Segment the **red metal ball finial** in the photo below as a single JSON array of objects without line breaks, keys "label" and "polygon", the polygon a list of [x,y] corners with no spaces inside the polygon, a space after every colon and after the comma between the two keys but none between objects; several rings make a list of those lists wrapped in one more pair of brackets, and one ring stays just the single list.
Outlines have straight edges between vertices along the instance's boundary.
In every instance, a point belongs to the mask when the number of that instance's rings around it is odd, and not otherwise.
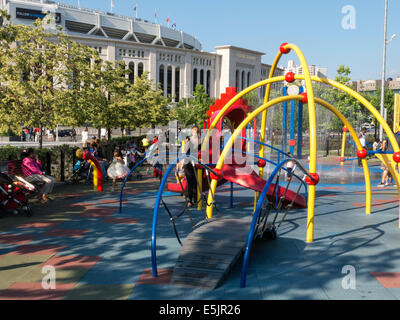
[{"label": "red metal ball finial", "polygon": [[286,73],[285,77],[285,81],[289,83],[292,83],[295,79],[295,74],[293,72],[289,72],[287,73]]},{"label": "red metal ball finial", "polygon": [[260,167],[264,168],[266,165],[266,161],[262,159],[259,159],[257,162],[257,166]]},{"label": "red metal ball finial", "polygon": [[399,163],[400,161],[400,152],[395,152],[393,155],[393,160],[397,163]]},{"label": "red metal ball finial", "polygon": [[284,54],[285,54],[289,53],[291,49],[288,48],[286,49],[283,47],[289,43],[286,42],[284,43],[282,43],[280,47],[280,52]]},{"label": "red metal ball finial", "polygon": [[349,132],[349,129],[347,127],[343,127],[342,130],[344,132]]},{"label": "red metal ball finial", "polygon": [[308,93],[304,92],[299,95],[303,96],[302,100],[300,101],[304,104],[308,103],[308,99],[307,94]]},{"label": "red metal ball finial", "polygon": [[318,184],[320,179],[318,174],[316,173],[310,173],[311,178],[307,176],[305,179],[305,182],[309,185],[316,185]]},{"label": "red metal ball finial", "polygon": [[360,150],[357,150],[357,157],[361,159],[367,158],[365,157],[368,155],[368,151],[364,148]]}]

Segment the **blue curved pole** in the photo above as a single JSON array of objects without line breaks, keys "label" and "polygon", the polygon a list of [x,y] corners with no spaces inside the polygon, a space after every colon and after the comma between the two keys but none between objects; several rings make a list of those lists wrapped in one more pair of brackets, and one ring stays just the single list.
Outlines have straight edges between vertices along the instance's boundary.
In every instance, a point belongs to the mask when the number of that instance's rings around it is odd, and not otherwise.
[{"label": "blue curved pole", "polygon": [[292,158],[284,160],[278,164],[269,177],[265,185],[257,203],[256,209],[253,215],[253,218],[249,232],[246,245],[243,263],[242,270],[240,286],[243,288],[246,286],[246,277],[248,265],[250,254],[251,246],[253,241],[255,229],[264,199],[275,176],[281,167],[287,162],[293,160],[298,163],[298,161]]},{"label": "blue curved pole", "polygon": [[158,217],[158,210],[161,200],[164,187],[168,177],[172,169],[176,164],[182,157],[177,159],[176,158],[176,163],[172,163],[168,168],[165,173],[162,180],[158,191],[156,200],[153,213],[152,231],[151,240],[151,245],[152,265],[152,271],[153,277],[157,277],[157,272],[156,251],[156,229]]},{"label": "blue curved pole", "polygon": [[162,180],[158,191],[156,200],[153,212],[152,233],[151,238],[151,251],[152,267],[152,271],[153,277],[157,277],[157,269],[156,246],[156,232],[158,217],[158,211],[162,197],[164,187],[168,177],[172,169],[181,159],[186,158],[190,158],[197,161],[197,163],[201,165],[204,169],[216,174],[216,172],[211,169],[208,165],[202,164],[198,159],[191,156],[183,155],[175,160],[175,162],[168,167]]}]

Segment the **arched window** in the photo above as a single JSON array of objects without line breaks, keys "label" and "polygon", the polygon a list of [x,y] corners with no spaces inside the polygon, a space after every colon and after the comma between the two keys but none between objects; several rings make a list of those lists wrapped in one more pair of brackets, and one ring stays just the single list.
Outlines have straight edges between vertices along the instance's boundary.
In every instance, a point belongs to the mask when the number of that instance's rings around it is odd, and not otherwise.
[{"label": "arched window", "polygon": [[236,70],[235,85],[238,91],[239,91],[239,76],[240,74],[239,70]]},{"label": "arched window", "polygon": [[247,87],[250,86],[251,82],[251,74],[250,70],[247,74]]},{"label": "arched window", "polygon": [[193,70],[193,87],[192,91],[194,92],[195,89],[197,84],[197,74],[198,72],[196,68],[194,69]]},{"label": "arched window", "polygon": [[242,71],[241,78],[241,89],[239,90],[243,90],[245,87],[245,71]]},{"label": "arched window", "polygon": [[209,97],[210,95],[210,90],[211,86],[210,82],[211,78],[211,73],[209,69],[206,74],[206,92],[208,95]]},{"label": "arched window", "polygon": [[160,65],[159,70],[159,81],[158,81],[160,84],[161,90],[165,91],[164,90],[164,65]]},{"label": "arched window", "polygon": [[138,65],[138,76],[141,77],[141,76],[144,72],[144,66],[142,62],[141,61]]},{"label": "arched window", "polygon": [[128,76],[129,82],[130,84],[134,84],[134,62],[129,62],[128,66],[129,70],[129,72]]},{"label": "arched window", "polygon": [[200,70],[200,83],[204,88],[204,70],[202,70],[204,69]]},{"label": "arched window", "polygon": [[178,66],[175,70],[175,101],[179,101],[180,99],[180,69]]},{"label": "arched window", "polygon": [[167,95],[171,95],[172,93],[172,67],[170,66],[168,66],[167,71]]}]

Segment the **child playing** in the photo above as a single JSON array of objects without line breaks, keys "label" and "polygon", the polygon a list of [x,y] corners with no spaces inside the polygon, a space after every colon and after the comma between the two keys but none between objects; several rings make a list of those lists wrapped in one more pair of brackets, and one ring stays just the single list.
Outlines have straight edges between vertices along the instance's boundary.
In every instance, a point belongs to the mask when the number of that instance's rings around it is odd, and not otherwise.
[{"label": "child playing", "polygon": [[379,138],[376,138],[374,143],[373,144],[373,151],[379,151],[377,150],[381,149],[382,145]]},{"label": "child playing", "polygon": [[[290,180],[291,178],[291,173],[294,171],[295,167],[295,162],[293,161],[288,161],[286,165],[287,173],[286,171],[286,176],[287,180]],[[288,155],[291,157],[289,158],[293,158],[293,155],[289,152]]]},{"label": "child playing", "polygon": [[122,153],[120,149],[115,149],[114,151],[112,164],[110,165],[107,171],[107,175],[111,178],[113,179],[112,190],[113,192],[115,189],[115,187],[117,179],[122,179],[126,177],[130,170],[124,163],[123,157]]}]

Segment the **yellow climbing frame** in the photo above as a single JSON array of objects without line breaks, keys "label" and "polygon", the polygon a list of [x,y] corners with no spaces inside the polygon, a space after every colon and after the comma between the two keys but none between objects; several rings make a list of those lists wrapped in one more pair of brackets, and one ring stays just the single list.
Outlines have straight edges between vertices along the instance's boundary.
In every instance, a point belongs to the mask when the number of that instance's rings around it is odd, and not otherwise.
[{"label": "yellow climbing frame", "polygon": [[93,172],[93,184],[94,190],[97,190],[98,186],[98,171],[96,166],[93,161],[90,160],[89,162],[92,168]]},{"label": "yellow climbing frame", "polygon": [[[357,145],[357,149],[361,150],[361,145],[355,132],[348,121],[331,105],[320,99],[315,99],[313,94],[312,81],[322,82],[330,85],[347,93],[355,98],[363,104],[375,117],[382,126],[386,133],[392,145],[395,153],[399,151],[399,147],[392,131],[376,109],[361,95],[344,85],[335,81],[310,75],[307,63],[301,51],[296,45],[291,44],[282,45],[285,50],[294,50],[300,61],[304,74],[295,76],[294,80],[305,80],[309,115],[310,141],[310,162],[309,169],[310,173],[315,173],[316,169],[317,149],[317,139],[315,109],[315,102],[316,102],[329,109],[339,117],[348,129]],[[259,87],[266,85],[266,93],[264,99],[264,104],[248,115],[248,116],[237,128],[222,152],[216,166],[220,170],[228,153],[239,133],[246,125],[260,113],[263,112],[262,118],[260,139],[263,143],[265,138],[266,119],[267,109],[274,105],[286,101],[295,99],[299,100],[304,99],[302,95],[282,97],[269,101],[271,84],[276,82],[285,80],[284,76],[272,77],[283,52],[279,52],[276,57],[270,71],[270,78],[261,81],[247,88],[240,92],[227,103],[220,111],[211,124],[202,144],[202,151],[206,150],[208,146],[211,133],[225,113],[236,101],[246,94]],[[306,242],[313,242],[314,211],[315,203],[315,185],[310,185],[308,190],[307,219],[307,229]],[[362,159],[366,185],[366,213],[370,214],[371,200],[370,180],[367,163],[366,159]],[[207,215],[208,219],[212,217],[212,211],[213,195],[215,192],[217,181],[212,179],[208,197]],[[398,171],[394,170],[394,175],[400,197],[400,179]],[[264,157],[264,148],[261,144],[260,151],[260,157]],[[262,177],[263,171],[261,167],[259,173]],[[400,217],[399,219],[399,228],[400,226]]]},{"label": "yellow climbing frame", "polygon": [[345,154],[345,150],[346,136],[346,132],[344,129],[343,131],[342,143],[341,152],[341,157],[340,164],[343,165],[344,165],[344,161],[341,160],[344,159]]}]

